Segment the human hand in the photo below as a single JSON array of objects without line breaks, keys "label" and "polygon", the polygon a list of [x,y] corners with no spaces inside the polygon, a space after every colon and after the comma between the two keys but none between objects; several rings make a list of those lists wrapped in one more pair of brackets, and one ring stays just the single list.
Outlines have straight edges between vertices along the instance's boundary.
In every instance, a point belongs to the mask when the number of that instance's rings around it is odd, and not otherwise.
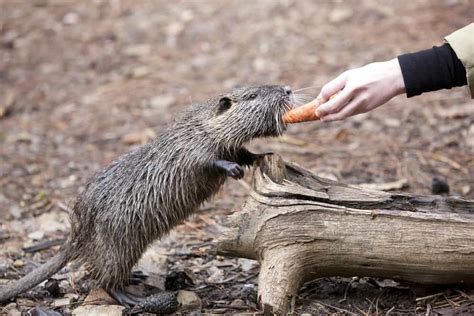
[{"label": "human hand", "polygon": [[397,58],[384,62],[371,63],[365,66],[347,71],[325,85],[322,89],[319,97],[325,102],[316,109],[316,114],[320,117],[322,121],[330,121],[341,120],[357,114],[368,112],[385,103],[395,96],[405,92],[405,87],[398,59]]}]

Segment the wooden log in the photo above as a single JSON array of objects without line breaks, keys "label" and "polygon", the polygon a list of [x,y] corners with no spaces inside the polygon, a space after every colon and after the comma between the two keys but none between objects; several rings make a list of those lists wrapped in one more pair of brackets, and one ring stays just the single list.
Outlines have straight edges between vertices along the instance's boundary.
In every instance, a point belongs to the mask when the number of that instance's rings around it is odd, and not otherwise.
[{"label": "wooden log", "polygon": [[311,279],[330,276],[369,276],[429,284],[474,283],[474,202],[454,197],[432,196],[420,196],[402,193],[392,193],[364,189],[319,177],[293,163],[285,163],[278,155],[269,155],[255,164],[252,188],[241,210],[230,216],[227,230],[218,242],[218,249],[223,254],[258,260],[261,265],[258,294],[259,302],[265,312],[283,314],[287,312],[292,298],[304,282]]}]

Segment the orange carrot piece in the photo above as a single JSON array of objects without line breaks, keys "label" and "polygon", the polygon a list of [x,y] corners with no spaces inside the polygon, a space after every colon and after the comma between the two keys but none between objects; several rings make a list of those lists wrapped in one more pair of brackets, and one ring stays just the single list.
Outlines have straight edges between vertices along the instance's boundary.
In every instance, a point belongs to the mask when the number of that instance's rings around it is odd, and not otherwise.
[{"label": "orange carrot piece", "polygon": [[[283,122],[287,124],[319,120],[319,118],[316,113],[316,108],[326,102],[320,97],[319,97],[299,107],[293,109],[284,114],[283,118]],[[334,98],[337,94],[337,93],[332,96],[328,99]]]}]

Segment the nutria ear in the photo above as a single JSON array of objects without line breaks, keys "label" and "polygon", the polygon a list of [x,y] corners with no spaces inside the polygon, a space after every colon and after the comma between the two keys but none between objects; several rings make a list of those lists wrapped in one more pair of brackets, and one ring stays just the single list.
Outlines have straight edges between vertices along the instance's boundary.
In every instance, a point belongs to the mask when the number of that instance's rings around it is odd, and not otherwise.
[{"label": "nutria ear", "polygon": [[219,100],[217,108],[217,113],[218,115],[223,113],[229,109],[231,107],[232,103],[231,99],[227,97],[223,97]]}]

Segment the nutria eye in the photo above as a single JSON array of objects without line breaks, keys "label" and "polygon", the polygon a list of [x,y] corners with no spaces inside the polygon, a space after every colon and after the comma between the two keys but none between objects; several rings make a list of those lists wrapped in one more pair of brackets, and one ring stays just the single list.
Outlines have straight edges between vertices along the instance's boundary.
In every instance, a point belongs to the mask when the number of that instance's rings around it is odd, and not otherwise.
[{"label": "nutria eye", "polygon": [[257,94],[251,94],[248,99],[251,100],[255,99],[257,96]]}]

